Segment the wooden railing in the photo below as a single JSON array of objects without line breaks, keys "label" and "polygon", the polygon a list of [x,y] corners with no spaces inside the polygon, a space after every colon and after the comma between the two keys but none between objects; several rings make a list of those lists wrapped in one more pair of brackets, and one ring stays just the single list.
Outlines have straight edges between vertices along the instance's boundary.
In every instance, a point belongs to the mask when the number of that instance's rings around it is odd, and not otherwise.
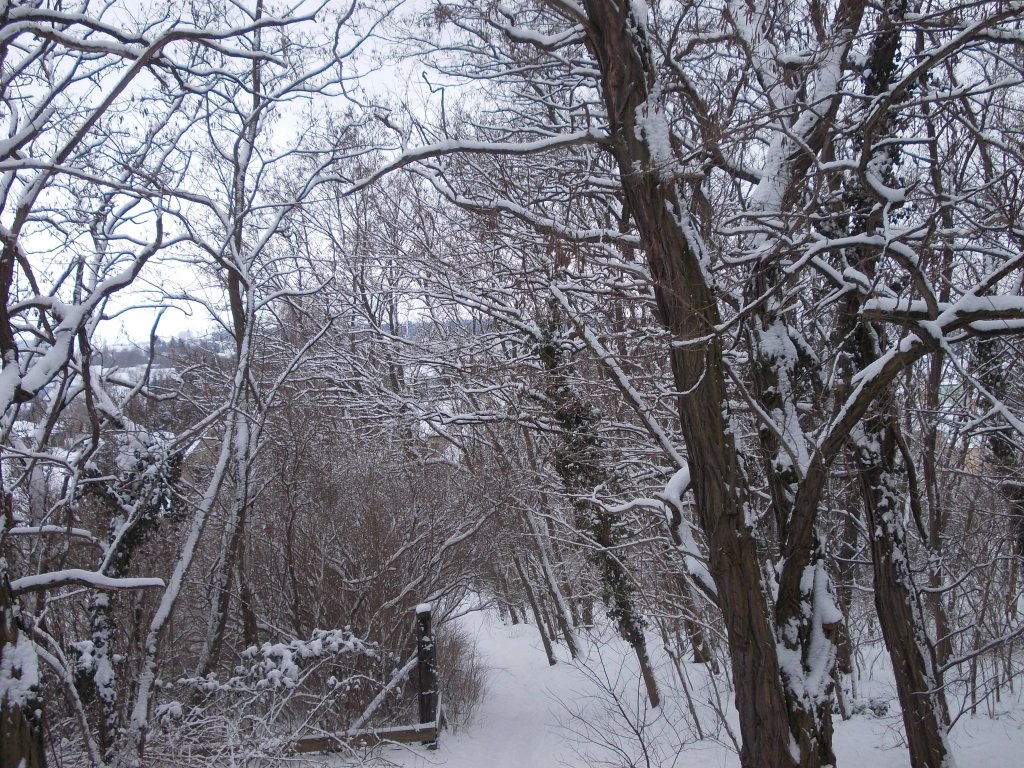
[{"label": "wooden railing", "polygon": [[436,749],[440,731],[444,723],[443,711],[438,685],[438,675],[436,659],[436,644],[432,629],[432,614],[430,604],[420,604],[416,608],[417,652],[419,723],[413,725],[354,730],[301,737],[295,740],[293,745],[295,753],[333,752],[362,747],[372,747],[385,742],[408,744],[417,742],[427,744],[429,749]]}]

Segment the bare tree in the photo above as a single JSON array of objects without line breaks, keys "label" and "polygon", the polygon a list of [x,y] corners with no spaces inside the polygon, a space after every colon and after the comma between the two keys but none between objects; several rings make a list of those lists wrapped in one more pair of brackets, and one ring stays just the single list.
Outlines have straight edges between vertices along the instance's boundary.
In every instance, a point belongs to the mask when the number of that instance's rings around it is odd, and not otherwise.
[{"label": "bare tree", "polygon": [[[166,9],[86,2],[69,12],[62,3],[3,3],[0,54],[7,138],[0,148],[3,210],[0,282],[4,296],[0,333],[5,488],[14,492],[14,510],[4,517],[2,544],[9,556],[36,540],[40,558],[8,557],[14,568],[34,568],[5,580],[3,663],[21,667],[27,693],[36,678],[34,649],[51,668],[71,703],[89,759],[96,765],[117,758],[142,761],[167,627],[212,512],[230,484],[233,491],[221,575],[237,571],[236,541],[249,501],[249,465],[258,446],[261,415],[322,327],[257,386],[251,361],[258,324],[287,297],[309,292],[288,279],[296,265],[279,259],[289,217],[317,185],[334,176],[345,147],[334,142],[315,145],[301,137],[290,145],[269,134],[271,112],[288,103],[321,98],[321,106],[345,89],[338,70],[388,9],[364,12],[358,5],[299,3],[279,17],[263,13],[262,2],[250,9],[195,5],[187,17]],[[228,308],[237,365],[221,401],[171,437],[135,423],[125,415],[126,404],[136,397],[160,397],[151,386],[149,367],[139,378],[105,373],[95,355],[96,333],[113,308],[113,295],[166,272],[177,263],[195,275],[221,272]],[[132,684],[116,679],[111,643],[119,642],[107,597],[92,600],[92,638],[82,659],[67,658],[62,627],[40,622],[48,599],[37,594],[73,583],[99,589],[151,588],[164,582],[126,574],[154,527],[165,525],[172,499],[188,520],[175,522],[176,561],[167,567],[168,581],[147,617],[139,616],[138,658],[120,669],[138,674]],[[183,495],[168,471],[211,437],[219,441],[205,487]],[[76,516],[91,507],[83,502],[92,491],[107,513],[107,534],[92,534]],[[26,726],[23,694],[5,688],[2,711],[14,734]],[[75,663],[102,703],[95,730],[75,688]],[[90,568],[67,568],[81,561],[67,544],[87,540],[102,551]],[[300,155],[298,182],[272,189],[266,180]],[[233,168],[221,199],[203,175]],[[214,308],[217,302],[208,294],[174,297]],[[109,458],[116,468],[108,477],[94,469]],[[21,629],[15,632],[13,600],[20,600]]]}]

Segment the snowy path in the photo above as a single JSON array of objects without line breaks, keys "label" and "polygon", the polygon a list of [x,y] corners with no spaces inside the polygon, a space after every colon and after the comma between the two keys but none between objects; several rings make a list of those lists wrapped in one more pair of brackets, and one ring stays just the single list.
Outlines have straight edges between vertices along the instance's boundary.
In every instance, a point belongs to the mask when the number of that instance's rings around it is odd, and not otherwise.
[{"label": "snowy path", "polygon": [[436,765],[451,768],[555,768],[577,762],[569,741],[558,725],[559,704],[554,697],[568,695],[579,681],[578,672],[568,663],[548,667],[536,630],[528,625],[504,626],[486,614],[479,613],[466,617],[465,626],[476,639],[482,663],[487,670],[485,695],[471,723],[455,732],[447,731],[443,734],[438,750],[432,753],[416,747],[394,751],[387,759],[409,768],[423,768]]},{"label": "snowy path", "polygon": [[[493,614],[482,612],[463,617],[463,626],[475,638],[486,675],[486,692],[471,723],[454,731],[445,731],[435,752],[419,746],[389,748],[381,756],[401,768],[577,768],[624,763],[601,761],[611,756],[583,740],[564,724],[569,721],[567,705],[592,713],[594,700],[584,695],[595,687],[569,662],[563,648],[558,666],[548,667],[535,629],[530,625],[503,626]],[[1019,703],[999,718],[964,718],[951,735],[958,768],[1013,768],[1024,763],[1024,708]],[[885,717],[858,716],[845,723],[836,718],[835,747],[840,768],[908,768],[909,764],[896,711]],[[737,755],[716,742],[688,743],[673,762],[677,750],[664,745],[664,768],[738,768]],[[614,659],[614,646],[604,645],[605,660]]]}]

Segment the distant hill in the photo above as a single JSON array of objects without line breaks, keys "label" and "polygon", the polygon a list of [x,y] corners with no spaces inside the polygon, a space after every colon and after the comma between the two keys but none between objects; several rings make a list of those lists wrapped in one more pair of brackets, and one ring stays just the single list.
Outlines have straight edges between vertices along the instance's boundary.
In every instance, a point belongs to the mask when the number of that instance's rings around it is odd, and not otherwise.
[{"label": "distant hill", "polygon": [[[190,352],[200,350],[218,353],[225,351],[229,346],[228,336],[214,337],[208,336],[200,337],[180,337],[165,339],[157,339],[153,351],[153,366],[158,369],[171,368],[176,360],[180,360]],[[145,365],[149,362],[150,352],[148,344],[121,344],[100,347],[96,353],[100,367],[108,370],[112,368],[127,369]]]}]

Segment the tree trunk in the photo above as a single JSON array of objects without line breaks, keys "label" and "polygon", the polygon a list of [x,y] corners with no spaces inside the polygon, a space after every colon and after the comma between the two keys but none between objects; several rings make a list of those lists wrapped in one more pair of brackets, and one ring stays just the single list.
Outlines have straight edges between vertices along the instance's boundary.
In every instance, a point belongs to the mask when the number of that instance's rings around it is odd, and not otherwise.
[{"label": "tree trunk", "polygon": [[[505,608],[508,612],[511,620],[512,625],[517,625],[520,621],[520,617],[516,606],[512,598],[511,588],[505,576],[499,569],[495,571],[498,588],[502,593],[498,599],[503,602]],[[525,614],[522,620],[525,621]]]},{"label": "tree trunk", "polygon": [[677,340],[670,357],[679,400],[680,425],[689,451],[693,494],[709,548],[709,569],[717,586],[730,650],[743,743],[740,758],[744,767],[767,766],[786,768],[797,765],[776,652],[776,641],[767,611],[757,550],[746,520],[747,484],[734,436],[726,417],[727,406],[721,344],[715,329],[721,319],[714,295],[705,277],[703,247],[689,213],[672,182],[662,179],[638,121],[640,113],[654,119],[659,106],[648,99],[656,89],[654,66],[641,24],[631,6],[604,0],[587,0],[589,43],[601,70],[602,93],[610,124],[612,147],[618,163],[626,202],[632,211],[650,266],[661,321]]},{"label": "tree trunk", "polygon": [[90,635],[92,639],[91,662],[87,671],[82,669],[80,661],[76,684],[83,683],[90,686],[97,699],[100,713],[97,730],[97,743],[105,760],[111,760],[120,723],[116,681],[114,674],[112,641],[115,628],[112,616],[111,595],[103,593],[92,596],[90,600]]},{"label": "tree trunk", "polygon": [[594,602],[592,597],[587,596],[582,599],[582,606],[581,619],[583,626],[589,628],[594,626],[594,617],[593,612]]},{"label": "tree trunk", "polygon": [[591,515],[595,522],[593,526],[596,542],[601,547],[594,556],[600,567],[605,590],[609,617],[615,621],[620,635],[630,644],[636,655],[651,707],[660,707],[661,699],[651,665],[644,632],[645,620],[637,609],[630,576],[621,560],[613,553],[612,527],[614,522],[607,513],[598,512]]},{"label": "tree trunk", "polygon": [[578,628],[582,622],[578,609],[572,580],[565,576],[565,557],[556,535],[551,516],[545,516],[545,525],[554,560],[553,562],[556,581],[562,591],[571,620],[572,628]]},{"label": "tree trunk", "polygon": [[542,573],[553,605],[554,615],[561,633],[564,638],[572,659],[578,658],[579,653],[575,635],[570,618],[570,612],[565,598],[560,587],[549,557],[548,552],[539,527],[536,523],[532,510],[526,509],[524,515],[536,546],[537,554],[540,561]]},{"label": "tree trunk", "polygon": [[658,708],[661,704],[660,695],[647,647],[646,640],[644,639],[633,645],[649,702],[652,708]]},{"label": "tree trunk", "polygon": [[[946,533],[946,513],[938,477],[938,426],[934,421],[927,425],[924,441],[922,460],[928,512],[927,546],[928,552],[928,584],[930,589],[927,600],[935,627],[937,640],[935,648],[938,663],[943,664],[952,657],[952,627],[946,610],[943,593],[940,588],[943,582],[943,570],[942,565],[944,541]],[[930,360],[925,407],[927,413],[937,413],[940,403],[940,389],[942,385],[942,356],[934,352]],[[949,294],[948,281],[944,285],[944,293]],[[948,302],[948,294],[940,299]]]},{"label": "tree trunk", "polygon": [[518,556],[513,556],[513,561],[518,574],[522,583],[535,618],[536,625],[541,638],[544,649],[549,665],[554,666],[557,662],[550,640],[546,632],[540,609],[533,590],[526,573]]},{"label": "tree trunk", "polygon": [[858,463],[861,473],[874,570],[876,607],[884,639],[891,658],[913,768],[944,768],[950,756],[947,740],[948,713],[935,657],[934,647],[927,635],[923,609],[911,575],[899,494],[892,482],[892,473],[895,468],[895,438],[892,425],[888,424],[877,431],[869,431],[858,447]]},{"label": "tree trunk", "polygon": [[[598,545],[588,556],[599,568],[609,617],[615,622],[620,636],[630,644],[636,655],[651,707],[660,707],[660,696],[652,669],[644,635],[645,621],[634,600],[635,585],[627,569],[614,550],[619,543],[614,517],[585,497],[615,477],[603,464],[604,450],[596,427],[597,418],[590,404],[577,393],[565,374],[566,369],[560,337],[556,331],[558,308],[552,305],[550,315],[542,325],[544,336],[538,352],[547,377],[547,394],[555,408],[553,415],[560,428],[560,442],[554,454],[554,464],[566,491],[573,499],[574,525],[581,534]],[[540,546],[537,528],[527,512],[527,520]]]},{"label": "tree trunk", "polygon": [[703,664],[709,664],[713,673],[718,674],[718,663],[708,639],[704,628],[696,618],[696,606],[692,587],[686,576],[680,574],[677,578],[678,590],[682,605],[682,624],[691,648],[694,663]]},{"label": "tree trunk", "polygon": [[207,634],[196,669],[196,676],[205,676],[217,665],[222,648],[228,621],[233,581],[236,576],[236,562],[240,555],[246,528],[246,514],[249,503],[249,480],[252,433],[244,419],[238,419],[235,436],[232,446],[234,450],[232,457],[235,484],[227,511],[221,546],[213,571],[209,587],[211,603],[210,612],[207,618]]},{"label": "tree trunk", "polygon": [[847,675],[853,673],[853,651],[849,625],[850,612],[853,602],[853,589],[855,566],[852,562],[857,553],[859,532],[857,521],[859,513],[852,499],[843,499],[850,502],[850,509],[844,509],[842,531],[837,553],[838,559],[836,582],[836,590],[837,604],[843,616],[843,623],[837,641],[837,672]]},{"label": "tree trunk", "polygon": [[557,643],[559,638],[559,628],[552,616],[548,603],[544,598],[543,592],[537,596],[538,603],[546,627],[548,636],[553,643]]},{"label": "tree trunk", "polygon": [[[18,692],[17,686],[6,687],[0,697],[0,768],[42,768],[45,764],[41,724],[38,717],[42,707],[35,694],[36,685],[32,684],[27,690]],[[0,669],[5,677],[9,676],[13,680],[33,680],[37,676],[36,657],[28,639],[22,635],[17,623],[14,604],[5,567],[0,567]]]}]

